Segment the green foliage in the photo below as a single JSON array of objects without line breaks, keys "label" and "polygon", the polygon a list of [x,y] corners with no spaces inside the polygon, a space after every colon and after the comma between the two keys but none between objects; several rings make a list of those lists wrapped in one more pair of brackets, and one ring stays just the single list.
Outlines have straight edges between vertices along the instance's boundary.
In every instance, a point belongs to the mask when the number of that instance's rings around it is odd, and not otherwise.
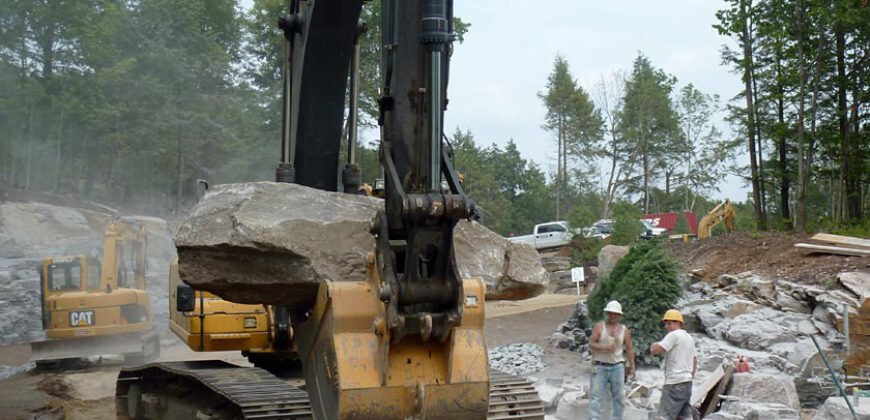
[{"label": "green foliage", "polygon": [[590,316],[597,320],[603,319],[603,308],[609,300],[616,300],[621,303],[624,313],[622,322],[631,329],[638,364],[655,365],[657,358],[648,354],[645,350],[654,342],[661,339],[666,334],[661,322],[661,318],[665,311],[672,308],[683,292],[677,279],[678,268],[662,246],[655,242],[646,242],[632,248],[628,255],[618,261],[610,275],[601,280],[587,300]]},{"label": "green foliage", "polygon": [[597,259],[598,254],[605,244],[602,240],[576,235],[572,240],[570,246],[571,250],[572,266],[584,266],[588,263],[594,263]]},{"label": "green foliage", "polygon": [[643,232],[643,226],[639,220],[643,215],[633,204],[627,203],[615,203],[612,210],[613,216],[613,230],[610,238],[613,245],[630,245],[636,242],[638,238]]},{"label": "green foliage", "polygon": [[591,162],[595,159],[603,126],[601,114],[587,93],[572,77],[567,60],[558,54],[554,60],[553,69],[548,78],[546,92],[538,94],[547,110],[544,127],[555,134],[557,147],[556,192],[557,209],[556,217],[561,218],[567,202],[570,181],[569,180],[568,159],[576,161]]},{"label": "green foliage", "polygon": [[680,212],[680,213],[675,223],[675,226],[672,231],[673,234],[691,234],[692,232],[687,219],[685,212]]},{"label": "green foliage", "polygon": [[682,160],[673,158],[674,153],[681,149],[679,142],[678,116],[675,110],[670,96],[676,79],[660,69],[655,68],[647,57],[640,53],[634,61],[632,71],[626,83],[622,109],[618,112],[621,122],[619,133],[632,145],[633,159],[639,166],[641,173],[634,183],[632,188],[643,195],[643,208],[645,213],[650,212],[650,189],[656,176],[663,175],[668,178],[673,175]]},{"label": "green foliage", "polygon": [[597,219],[595,213],[590,209],[579,206],[575,206],[568,214],[566,219],[569,225],[573,229],[581,229],[581,236],[583,233],[582,229],[591,226]]}]

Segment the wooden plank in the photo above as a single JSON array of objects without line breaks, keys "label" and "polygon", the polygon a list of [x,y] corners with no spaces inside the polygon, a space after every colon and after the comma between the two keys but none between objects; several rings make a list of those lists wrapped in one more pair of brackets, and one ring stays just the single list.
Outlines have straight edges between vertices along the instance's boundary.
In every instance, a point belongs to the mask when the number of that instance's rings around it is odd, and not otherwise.
[{"label": "wooden plank", "polygon": [[851,256],[870,256],[870,249],[867,250],[855,248],[849,248],[833,246],[829,246],[801,243],[793,245],[798,248],[807,249],[812,251]]},{"label": "wooden plank", "polygon": [[707,395],[714,386],[719,383],[724,376],[725,372],[721,364],[716,369],[707,376],[704,379],[698,386],[693,387],[692,394],[690,402],[692,406],[696,406],[705,399]]},{"label": "wooden plank", "polygon": [[725,393],[731,380],[734,370],[734,366],[730,364],[724,368],[724,375],[712,393],[708,393],[704,401],[699,409],[701,417],[702,418],[709,414],[718,410],[718,406],[721,400],[721,396]]},{"label": "wooden plank", "polygon": [[836,245],[856,247],[870,250],[870,240],[854,237],[845,236],[821,233],[819,233],[810,238],[811,241],[818,242],[835,244]]}]

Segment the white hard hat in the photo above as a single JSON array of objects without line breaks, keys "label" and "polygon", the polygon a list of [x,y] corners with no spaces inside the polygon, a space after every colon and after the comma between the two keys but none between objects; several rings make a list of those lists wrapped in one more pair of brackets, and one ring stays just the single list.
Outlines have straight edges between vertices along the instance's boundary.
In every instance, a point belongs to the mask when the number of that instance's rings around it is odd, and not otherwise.
[{"label": "white hard hat", "polygon": [[605,312],[609,312],[619,314],[623,314],[622,310],[621,305],[618,301],[614,300],[608,303],[604,309]]}]

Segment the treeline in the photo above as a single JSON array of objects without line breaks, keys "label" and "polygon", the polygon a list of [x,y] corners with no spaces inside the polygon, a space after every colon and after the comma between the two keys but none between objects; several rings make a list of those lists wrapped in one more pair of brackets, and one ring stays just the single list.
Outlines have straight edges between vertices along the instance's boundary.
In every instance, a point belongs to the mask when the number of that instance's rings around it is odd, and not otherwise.
[{"label": "treeline", "polygon": [[147,0],[123,2],[98,0],[6,1],[0,11],[0,133],[0,181],[18,188],[78,195],[85,198],[161,211],[178,209],[185,199],[195,197],[195,179],[218,181],[239,178],[267,178],[275,163],[276,134],[277,117],[272,106],[276,76],[266,62],[271,57],[255,54],[264,37],[272,39],[254,15],[242,16],[235,0]]},{"label": "treeline", "polygon": [[[535,223],[561,218],[582,226],[613,215],[614,208],[627,203],[642,213],[690,210],[703,214],[717,204],[709,200],[729,172],[744,177],[753,188],[753,197],[738,207],[741,227],[818,229],[863,219],[868,207],[868,77],[870,58],[870,11],[860,0],[765,2],[733,0],[719,14],[716,29],[740,47],[723,49],[723,60],[745,78],[745,89],[726,105],[736,137],[726,139],[715,124],[722,100],[676,79],[640,53],[627,71],[605,76],[584,88],[572,77],[566,58],[557,56],[540,100],[547,111],[543,125],[552,135],[557,158],[554,169],[523,159],[513,139],[476,140],[470,128],[448,136],[468,192],[482,205],[488,225],[501,234],[527,233]],[[17,188],[65,194],[162,213],[179,211],[195,200],[197,178],[216,183],[273,179],[280,139],[282,38],[275,21],[287,6],[285,0],[254,0],[250,10],[242,10],[240,0],[34,0],[10,1],[0,11],[0,182]],[[368,2],[362,12],[370,27],[363,37],[361,122],[373,128],[377,114],[379,2]],[[358,146],[364,181],[371,182],[380,175],[375,144]],[[459,42],[471,25],[457,21]],[[748,169],[735,164],[751,157]]]},{"label": "treeline", "polygon": [[870,191],[868,171],[870,139],[870,8],[865,0],[845,0],[823,1],[809,0],[775,1],[729,0],[727,8],[717,12],[719,33],[730,38],[736,48],[723,48],[722,60],[743,78],[744,86],[729,107],[731,122],[738,131],[744,152],[748,152],[750,163],[746,178],[751,182],[754,217],[758,229],[776,228],[802,231],[833,228],[866,223]]}]

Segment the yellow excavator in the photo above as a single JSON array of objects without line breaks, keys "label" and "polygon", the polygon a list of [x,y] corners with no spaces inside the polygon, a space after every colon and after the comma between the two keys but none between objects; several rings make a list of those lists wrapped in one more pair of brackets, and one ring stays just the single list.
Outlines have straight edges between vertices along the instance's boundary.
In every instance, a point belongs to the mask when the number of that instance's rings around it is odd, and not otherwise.
[{"label": "yellow excavator", "polygon": [[726,200],[718,205],[706,215],[701,220],[698,225],[697,235],[699,239],[710,237],[712,233],[713,228],[724,221],[729,233],[734,231],[734,221],[736,217],[736,213],[729,199]]},{"label": "yellow excavator", "polygon": [[[222,351],[239,351],[255,366],[260,367],[274,373],[284,373],[299,367],[298,354],[287,317],[282,314],[282,309],[267,305],[234,303],[206,291],[195,291],[191,305],[193,310],[185,311],[179,310],[179,305],[170,305],[169,328],[177,336],[192,350],[199,352]],[[177,302],[179,286],[185,290],[178,274],[178,263],[177,259],[170,264],[169,294],[171,304]]]},{"label": "yellow excavator", "polygon": [[[490,370],[484,332],[485,285],[481,278],[462,279],[456,268],[452,238],[455,224],[474,215],[475,203],[463,190],[442,138],[450,55],[453,39],[453,0],[384,0],[381,9],[381,85],[379,91],[380,157],[384,181],[384,208],[371,220],[375,246],[367,259],[367,281],[320,281],[316,295],[290,302],[263,296],[264,303],[289,314],[288,334],[299,357],[305,381],[301,389],[261,369],[235,366],[221,361],[162,362],[121,370],[116,387],[116,408],[119,418],[298,419],[426,419],[430,420],[497,419],[544,419],[542,404],[533,387],[526,379]],[[289,13],[278,20],[285,42],[282,143],[276,181],[353,194],[359,193],[360,173],[355,160],[360,45],[362,0],[290,0]],[[217,346],[215,337],[207,337],[209,318],[197,322],[197,311],[205,315],[207,295],[180,284],[175,290],[175,309],[193,322],[186,343],[195,347]],[[348,160],[343,169],[338,167],[344,114],[349,115]],[[179,252],[179,265],[186,265],[184,253]],[[350,112],[343,106],[349,90]],[[245,315],[238,315],[244,329]]]},{"label": "yellow excavator", "polygon": [[145,224],[136,221],[118,219],[105,228],[101,260],[83,255],[50,257],[44,259],[40,271],[41,284],[42,320],[46,340],[31,342],[31,358],[39,367],[55,367],[65,360],[104,355],[123,355],[127,363],[135,364],[156,358],[159,354],[159,337],[153,327],[151,300],[145,289],[145,257],[147,238]]}]

